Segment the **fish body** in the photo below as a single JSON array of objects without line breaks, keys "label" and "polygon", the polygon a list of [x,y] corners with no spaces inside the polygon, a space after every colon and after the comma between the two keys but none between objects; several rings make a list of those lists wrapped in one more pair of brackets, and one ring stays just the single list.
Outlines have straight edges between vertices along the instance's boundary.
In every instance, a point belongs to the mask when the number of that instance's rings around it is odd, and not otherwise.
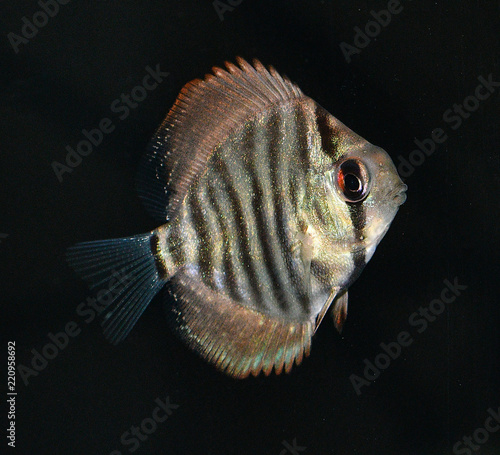
[{"label": "fish body", "polygon": [[347,290],[369,260],[405,198],[406,187],[401,181],[389,156],[353,132],[272,68],[268,70],[256,60],[253,66],[238,58],[239,66],[226,63],[227,71],[214,67],[214,75],[187,84],[153,139],[140,173],[139,193],[152,215],[166,222],[150,233],[130,238],[80,244],[70,249],[68,257],[74,268],[93,283],[101,283],[112,270],[120,268],[131,273],[134,280],[111,305],[104,319],[105,334],[115,343],[127,335],[154,295],[167,281],[173,298],[168,307],[172,327],[193,350],[231,376],[287,371],[309,353],[312,336],[332,303],[335,325],[340,330],[347,314]]}]

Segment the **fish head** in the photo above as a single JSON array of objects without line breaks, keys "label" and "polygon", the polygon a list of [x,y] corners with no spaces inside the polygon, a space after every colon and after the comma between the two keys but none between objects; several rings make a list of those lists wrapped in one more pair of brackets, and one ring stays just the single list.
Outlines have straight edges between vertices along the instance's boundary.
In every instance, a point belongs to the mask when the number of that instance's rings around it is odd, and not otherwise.
[{"label": "fish head", "polygon": [[329,176],[330,186],[339,200],[344,202],[348,209],[355,234],[364,245],[367,252],[367,259],[371,258],[375,248],[384,236],[393,220],[400,206],[405,202],[407,186],[403,183],[390,156],[381,148],[364,141],[356,147],[348,147],[346,151],[336,163]]},{"label": "fish head", "polygon": [[320,154],[323,158],[321,167],[322,171],[320,179],[323,191],[317,193],[325,197],[324,203],[320,204],[324,210],[321,219],[325,220],[321,230],[326,233],[337,246],[347,251],[364,250],[364,264],[371,258],[377,246],[386,233],[400,206],[405,202],[407,186],[403,183],[392,160],[386,151],[370,143],[352,131],[331,115],[326,113],[321,130],[321,141]]}]

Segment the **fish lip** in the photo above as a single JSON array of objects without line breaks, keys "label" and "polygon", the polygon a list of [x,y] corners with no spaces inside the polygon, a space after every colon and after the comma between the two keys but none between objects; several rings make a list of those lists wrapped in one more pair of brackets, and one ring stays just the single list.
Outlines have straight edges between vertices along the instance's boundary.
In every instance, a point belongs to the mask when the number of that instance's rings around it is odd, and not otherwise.
[{"label": "fish lip", "polygon": [[394,201],[398,207],[402,205],[406,201],[407,197],[407,195],[403,192],[394,197]]},{"label": "fish lip", "polygon": [[388,197],[391,200],[395,202],[397,206],[400,206],[406,201],[407,197],[406,192],[408,188],[406,184],[402,183],[400,183],[396,188],[389,192]]}]

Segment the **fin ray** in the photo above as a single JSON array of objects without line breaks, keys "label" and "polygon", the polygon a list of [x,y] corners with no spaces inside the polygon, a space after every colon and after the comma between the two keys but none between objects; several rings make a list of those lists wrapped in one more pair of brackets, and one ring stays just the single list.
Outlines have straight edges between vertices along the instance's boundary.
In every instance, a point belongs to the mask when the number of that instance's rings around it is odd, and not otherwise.
[{"label": "fin ray", "polygon": [[348,292],[347,290],[336,298],[332,310],[332,316],[334,323],[335,327],[339,333],[342,333],[344,323],[347,317],[348,309]]},{"label": "fin ray", "polygon": [[304,356],[309,354],[314,325],[314,321],[298,322],[280,320],[243,306],[231,299],[210,289],[187,274],[185,270],[180,270],[172,279],[172,292],[175,302],[172,307],[171,320],[173,327],[188,346],[220,370],[236,378],[243,378],[252,373],[255,377],[262,371],[267,375],[274,369],[278,375],[283,369],[288,373],[294,363],[299,364]]},{"label": "fin ray", "polygon": [[124,300],[126,300],[130,303],[126,306],[117,306],[108,312],[103,319],[102,324],[105,335],[109,333],[113,333],[114,328],[122,321],[125,322],[125,319],[129,313],[133,310],[135,301],[140,295],[136,292],[148,278],[148,274],[149,270],[146,264],[143,266],[134,270],[135,277],[136,281],[134,285],[129,288],[125,294],[121,296]]},{"label": "fin ray", "polygon": [[331,290],[329,295],[319,314],[317,315],[316,319],[315,328],[316,332],[318,328],[327,312],[339,291],[339,287],[333,287]]},{"label": "fin ray", "polygon": [[[120,287],[119,291],[111,293],[111,300],[106,303],[102,323],[106,338],[115,344],[124,339],[129,333],[152,299],[163,286],[165,282],[159,275],[151,248],[151,239],[155,234],[151,232],[131,237],[80,243],[68,249],[66,255],[67,262],[82,278],[89,282],[91,290],[109,283],[103,290],[110,292]],[[111,284],[112,278],[117,278],[116,273],[125,275],[115,285]]]},{"label": "fin ray", "polygon": [[237,60],[238,66],[226,62],[226,69],[215,67],[212,75],[207,75],[204,80],[196,79],[186,84],[182,89],[174,105],[157,131],[151,142],[137,178],[137,189],[148,211],[156,218],[164,222],[174,216],[194,180],[203,173],[214,150],[229,137],[232,131],[243,126],[247,120],[278,103],[298,99],[304,96],[298,87],[291,83],[287,78],[283,78],[273,69],[268,70],[256,59],[253,66],[238,56]]}]

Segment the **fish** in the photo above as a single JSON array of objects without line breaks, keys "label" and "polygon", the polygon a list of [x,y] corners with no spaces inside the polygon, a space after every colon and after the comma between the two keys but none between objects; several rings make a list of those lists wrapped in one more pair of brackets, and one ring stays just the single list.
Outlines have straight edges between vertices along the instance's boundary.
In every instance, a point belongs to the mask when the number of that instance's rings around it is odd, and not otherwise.
[{"label": "fish", "polygon": [[349,288],[369,261],[405,199],[407,190],[387,152],[360,137],[300,90],[296,83],[255,59],[250,63],[238,56],[235,63],[225,62],[225,68],[215,67],[204,78],[191,81],[182,88],[174,104],[152,138],[138,172],[137,190],[149,214],[162,224],[150,232],[124,238],[80,243],[68,249],[67,260],[74,270],[94,288],[99,288],[118,270],[129,278],[106,305],[102,322],[105,337],[115,344],[126,338],[155,295],[165,286],[168,291],[165,301],[168,324],[186,345],[221,371],[234,378],[288,372],[310,354],[312,338],[330,308],[336,330],[341,331],[347,316]]}]

